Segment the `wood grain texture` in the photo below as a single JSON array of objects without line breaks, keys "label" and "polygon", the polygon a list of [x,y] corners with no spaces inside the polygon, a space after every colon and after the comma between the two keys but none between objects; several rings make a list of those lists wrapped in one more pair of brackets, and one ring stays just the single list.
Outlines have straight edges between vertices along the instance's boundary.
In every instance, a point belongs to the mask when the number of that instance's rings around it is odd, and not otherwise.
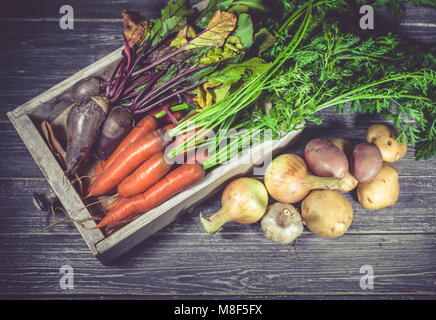
[{"label": "wood grain texture", "polygon": [[[0,267],[7,276],[0,279],[0,294],[19,294],[30,287],[33,294],[94,295],[118,295],[122,294],[161,297],[168,295],[191,296],[248,296],[253,295],[278,296],[324,295],[379,295],[384,293],[388,295],[434,295],[435,257],[433,253],[435,249],[435,234],[405,235],[358,235],[348,234],[332,242],[306,234],[302,235],[294,248],[287,246],[278,246],[256,234],[235,235],[222,233],[216,236],[184,234],[176,235],[157,234],[138,247],[109,269],[87,258],[88,254],[78,236],[21,236],[17,239],[0,236],[3,255]],[[75,276],[75,289],[67,293],[59,288],[59,268],[63,265],[73,265]],[[359,286],[361,265],[373,265],[375,277],[375,289],[370,291],[362,291]],[[50,254],[45,254],[43,259],[29,261],[29,256],[47,250],[47,242],[50,242]]]},{"label": "wood grain texture", "polygon": [[[436,219],[435,160],[414,162],[412,149],[401,161],[394,164],[400,174],[402,190],[399,202],[393,207],[374,212],[361,209],[352,195],[348,196],[355,210],[355,218],[348,234],[336,240],[320,239],[305,231],[294,247],[275,245],[262,237],[257,224],[246,226],[230,223],[215,237],[203,233],[198,222],[198,214],[210,215],[220,207],[219,194],[207,202],[186,211],[182,217],[147,240],[109,267],[103,266],[93,257],[73,225],[65,224],[46,231],[43,227],[52,220],[35,210],[31,201],[32,192],[47,190],[48,184],[6,117],[6,113],[120,46],[121,42],[119,11],[126,7],[139,10],[150,16],[156,16],[164,1],[122,0],[98,1],[72,1],[77,20],[74,30],[62,31],[58,26],[59,8],[63,1],[51,0],[38,1],[18,0],[0,3],[0,40],[4,49],[0,51],[0,198],[0,297],[61,298],[65,297],[86,298],[152,298],[178,299],[212,298],[303,299],[312,298],[347,299],[372,298],[436,299]],[[321,136],[350,138],[354,142],[360,142],[368,126],[379,121],[375,116],[339,114],[326,109],[321,115],[325,120],[321,127],[308,127],[298,143],[286,151],[302,154],[305,141]],[[408,19],[402,22],[412,37],[422,36],[434,42],[433,27],[424,27],[418,23],[434,24],[434,16],[410,7]],[[75,289],[67,292],[59,288],[59,268],[66,264],[73,266],[75,273]],[[366,264],[373,265],[375,277],[375,290],[363,291],[359,288],[360,267]]]},{"label": "wood grain texture", "polygon": [[[134,10],[139,11],[145,14],[149,17],[155,17],[159,16],[159,10],[165,5],[165,0],[146,0],[140,1],[118,0],[107,0],[103,2],[96,0],[81,1],[75,0],[67,2],[60,0],[44,0],[40,1],[18,0],[14,1],[3,2],[0,6],[0,18],[9,20],[14,19],[28,19],[37,20],[58,19],[63,15],[58,12],[62,5],[68,4],[72,6],[74,10],[75,17],[79,19],[95,20],[98,19],[120,19],[120,12],[124,9]],[[193,4],[199,1],[192,1]]]},{"label": "wood grain texture", "polygon": [[[121,23],[113,24],[100,23],[92,24],[80,24],[73,30],[62,31],[56,22],[0,22],[0,40],[9,50],[3,50],[0,54],[0,78],[0,100],[5,101],[0,108],[0,122],[7,122],[6,112],[10,111],[60,82],[116,49],[120,47],[122,27]],[[53,65],[62,67],[53,70]]]}]

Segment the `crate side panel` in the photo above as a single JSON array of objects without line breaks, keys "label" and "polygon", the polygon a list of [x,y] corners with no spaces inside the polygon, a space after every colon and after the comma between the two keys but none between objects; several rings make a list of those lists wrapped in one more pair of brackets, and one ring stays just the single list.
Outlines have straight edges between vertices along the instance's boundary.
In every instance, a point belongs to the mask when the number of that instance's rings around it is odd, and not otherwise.
[{"label": "crate side panel", "polygon": [[[80,197],[77,193],[74,188],[65,176],[62,169],[56,160],[37,129],[27,114],[16,117],[14,113],[8,113],[9,118],[35,161],[43,173],[47,180],[71,218],[76,219],[86,219],[91,217],[90,213],[85,207]],[[95,244],[105,237],[100,230],[88,230],[76,223],[77,228],[94,255],[96,254]],[[87,227],[91,227],[95,226],[94,221],[87,221],[84,225]]]}]

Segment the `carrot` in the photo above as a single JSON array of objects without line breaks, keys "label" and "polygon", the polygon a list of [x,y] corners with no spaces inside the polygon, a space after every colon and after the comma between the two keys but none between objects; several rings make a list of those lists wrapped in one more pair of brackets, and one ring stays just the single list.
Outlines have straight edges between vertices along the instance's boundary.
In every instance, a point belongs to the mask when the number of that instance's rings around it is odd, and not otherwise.
[{"label": "carrot", "polygon": [[138,122],[129,133],[121,142],[111,155],[107,160],[103,161],[102,166],[105,168],[109,166],[124,150],[127,147],[141,137],[154,130],[158,127],[158,123],[154,117],[147,115]]},{"label": "carrot", "polygon": [[157,129],[136,140],[123,150],[121,154],[108,166],[107,166],[102,174],[96,178],[94,183],[89,188],[87,197],[103,195],[114,188],[128,176],[145,161],[155,154],[164,150],[166,143],[164,135],[165,131],[162,129]]},{"label": "carrot", "polygon": [[90,183],[88,184],[93,184],[98,176],[99,176],[103,173],[105,168],[108,165],[106,164],[108,160],[99,160],[96,164],[92,175],[90,178]]},{"label": "carrot", "polygon": [[103,205],[103,210],[104,208],[105,212],[107,212],[111,210],[120,204],[121,202],[124,198],[118,197],[120,198],[117,198],[113,201],[105,205]]},{"label": "carrot", "polygon": [[140,213],[148,211],[156,207],[176,194],[182,191],[201,180],[204,176],[205,172],[202,166],[198,164],[183,164],[168,174],[161,180],[143,193],[133,197],[125,199],[122,203],[124,205],[119,205],[108,213],[108,215],[94,228],[100,228],[119,223],[127,219],[132,218]]},{"label": "carrot", "polygon": [[163,152],[159,152],[153,156],[145,162],[130,175],[119,184],[117,190],[119,195],[123,197],[131,197],[141,193],[145,191],[160,180],[169,172],[171,168],[171,164],[167,161]]},{"label": "carrot", "polygon": [[200,150],[194,150],[187,153],[186,156],[187,156],[186,163],[190,164],[196,162],[202,164],[206,161],[209,156],[207,151],[205,150]]},{"label": "carrot", "polygon": [[164,130],[167,131],[168,131],[176,127],[176,125],[175,125],[171,123],[172,124],[168,124],[163,127]]},{"label": "carrot", "polygon": [[[191,137],[203,128],[200,127],[180,135],[176,136],[173,142],[166,148],[165,153],[168,156],[171,152],[171,151],[182,145]],[[170,160],[179,164],[188,163],[192,163],[196,160],[195,158],[196,150],[188,150],[181,154]],[[198,143],[208,138],[208,132],[206,132],[204,136],[195,138],[197,143]],[[207,156],[203,155],[196,161],[201,163],[205,161]]]}]

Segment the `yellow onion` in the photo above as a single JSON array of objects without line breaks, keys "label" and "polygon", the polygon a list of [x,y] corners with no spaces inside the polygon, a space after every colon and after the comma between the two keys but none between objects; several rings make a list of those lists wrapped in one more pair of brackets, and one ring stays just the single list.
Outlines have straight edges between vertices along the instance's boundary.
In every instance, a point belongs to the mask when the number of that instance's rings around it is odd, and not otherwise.
[{"label": "yellow onion", "polygon": [[267,168],[265,174],[265,185],[270,195],[276,200],[285,203],[295,203],[304,199],[311,190],[316,189],[339,189],[342,185],[342,179],[323,177],[319,177],[309,174],[307,166],[302,158],[293,154],[283,154],[274,159]]},{"label": "yellow onion", "polygon": [[268,203],[268,194],[263,183],[253,178],[240,178],[231,182],[224,190],[221,201],[222,203],[222,208],[208,219],[200,215],[200,221],[205,231],[211,234],[215,233],[221,229],[223,225],[230,221],[234,221],[243,224],[251,224],[260,220],[266,211]]}]

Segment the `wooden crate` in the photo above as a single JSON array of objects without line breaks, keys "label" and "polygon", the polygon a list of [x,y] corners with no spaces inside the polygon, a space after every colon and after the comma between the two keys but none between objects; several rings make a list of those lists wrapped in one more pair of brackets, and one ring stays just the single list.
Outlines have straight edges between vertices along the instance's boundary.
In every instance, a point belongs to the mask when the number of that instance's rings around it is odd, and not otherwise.
[{"label": "wooden crate", "polygon": [[[239,176],[249,173],[253,166],[263,162],[263,151],[266,144],[255,147],[238,159],[211,170],[202,181],[185,191],[178,194],[164,203],[133,221],[111,235],[107,237],[99,230],[87,230],[96,224],[92,221],[87,221],[83,226],[76,223],[78,229],[94,256],[104,263],[108,263],[144,240],[176,219],[183,210],[198,203],[219,190],[220,186],[230,179]],[[65,176],[64,172],[37,127],[39,124],[41,115],[47,112],[51,104],[49,102],[54,100],[78,81],[92,75],[101,76],[110,72],[121,57],[121,49],[118,49],[28,102],[8,113],[9,118],[31,154],[71,218],[79,220],[91,217],[80,196]],[[270,142],[272,150],[276,152],[291,142],[301,131],[294,131],[277,141]]]}]

